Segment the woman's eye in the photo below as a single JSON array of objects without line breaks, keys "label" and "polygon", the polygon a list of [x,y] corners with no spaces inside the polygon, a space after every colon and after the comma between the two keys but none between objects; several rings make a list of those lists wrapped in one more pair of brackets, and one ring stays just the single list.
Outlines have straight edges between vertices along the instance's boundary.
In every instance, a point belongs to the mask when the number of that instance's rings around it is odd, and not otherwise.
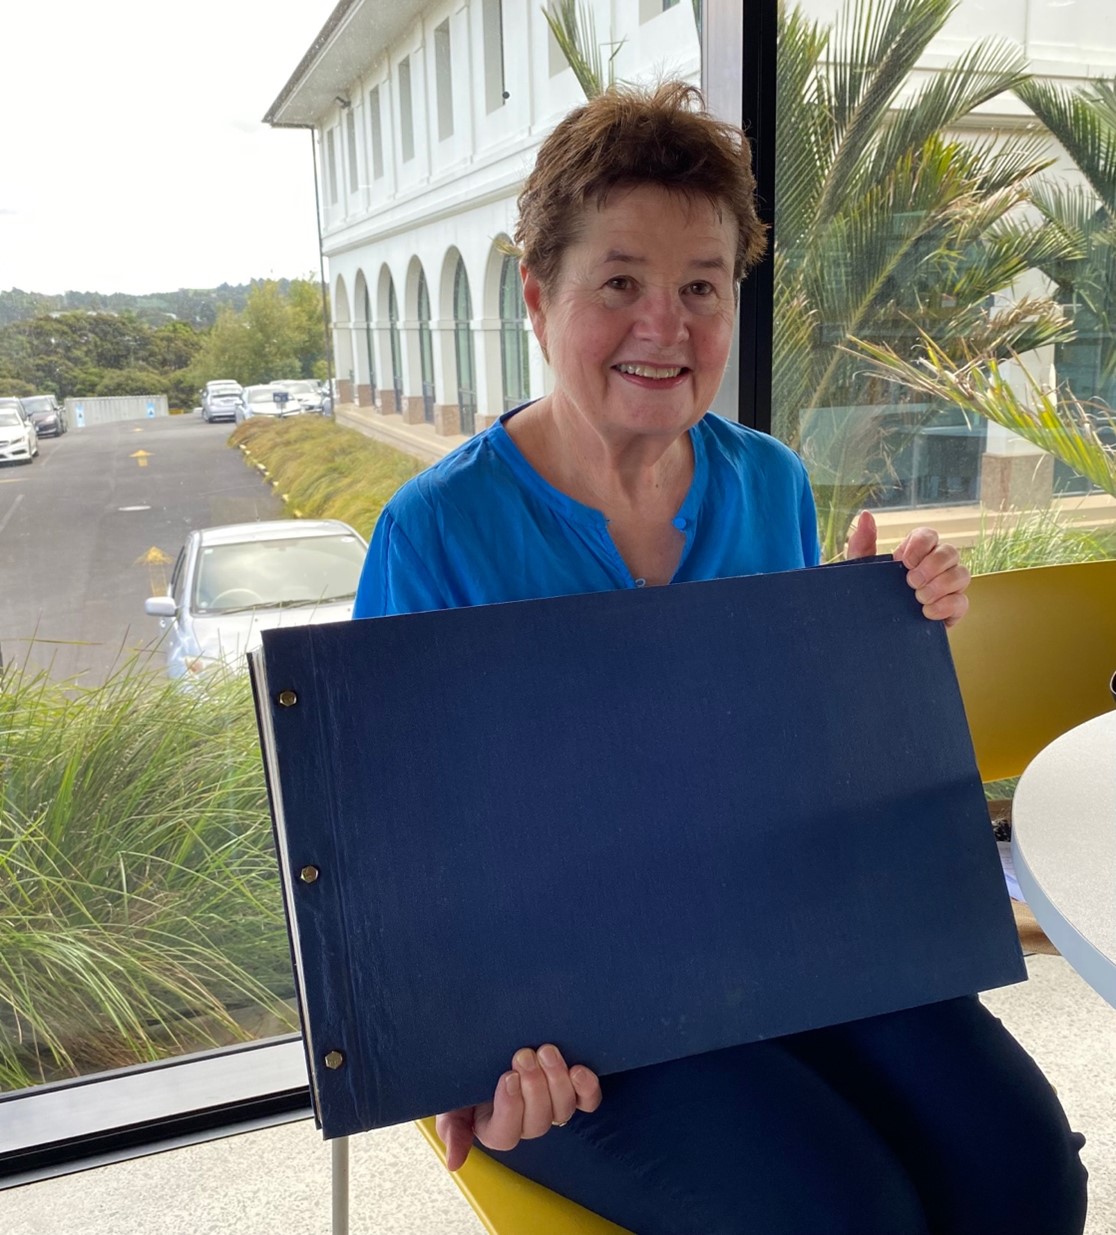
[{"label": "woman's eye", "polygon": [[613,290],[629,290],[632,284],[631,279],[627,276],[615,276],[606,281],[606,287]]},{"label": "woman's eye", "polygon": [[706,281],[696,281],[688,286],[688,290],[693,294],[700,296],[708,296],[714,294],[715,289],[712,284]]}]

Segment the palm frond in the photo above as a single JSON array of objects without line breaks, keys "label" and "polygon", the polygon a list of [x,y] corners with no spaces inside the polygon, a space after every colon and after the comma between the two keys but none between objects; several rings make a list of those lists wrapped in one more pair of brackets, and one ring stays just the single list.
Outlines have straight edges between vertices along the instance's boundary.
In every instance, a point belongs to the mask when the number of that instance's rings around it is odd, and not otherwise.
[{"label": "palm frond", "polygon": [[602,60],[602,46],[597,40],[594,16],[591,8],[574,0],[549,0],[542,12],[561,51],[587,98],[593,98],[604,92],[614,81],[613,63],[625,40],[613,45],[607,61]]},{"label": "palm frond", "polygon": [[1030,79],[1015,87],[1016,93],[1060,143],[1086,178],[1098,201],[1111,213],[1116,214],[1116,118],[1113,114],[1112,89],[1103,83],[1095,83],[1089,88],[1073,91],[1045,81]]},{"label": "palm frond", "polygon": [[[915,362],[901,357],[887,346],[855,339],[854,346],[871,361],[878,372],[927,397],[946,401],[1002,425],[1059,459],[1111,495],[1116,496],[1116,448],[1109,443],[1116,438],[1116,420],[1108,409],[1082,404],[1068,389],[1050,390],[1024,366],[1016,354],[1003,360],[974,355],[960,345],[961,362],[923,333],[923,356]],[[1011,380],[1004,368],[1011,363]]]}]

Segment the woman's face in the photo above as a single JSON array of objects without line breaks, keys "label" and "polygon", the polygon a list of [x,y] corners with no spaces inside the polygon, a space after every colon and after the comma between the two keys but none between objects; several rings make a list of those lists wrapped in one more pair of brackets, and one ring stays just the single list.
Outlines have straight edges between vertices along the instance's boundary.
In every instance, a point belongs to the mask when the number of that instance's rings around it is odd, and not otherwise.
[{"label": "woman's face", "polygon": [[733,269],[737,237],[734,217],[702,198],[689,199],[654,185],[615,190],[601,208],[586,207],[579,236],[566,250],[554,286],[546,294],[528,270],[524,272],[524,297],[535,331],[555,373],[554,407],[582,418],[605,438],[620,442],[634,435],[677,437],[705,415],[718,388],[730,350],[735,312]]}]

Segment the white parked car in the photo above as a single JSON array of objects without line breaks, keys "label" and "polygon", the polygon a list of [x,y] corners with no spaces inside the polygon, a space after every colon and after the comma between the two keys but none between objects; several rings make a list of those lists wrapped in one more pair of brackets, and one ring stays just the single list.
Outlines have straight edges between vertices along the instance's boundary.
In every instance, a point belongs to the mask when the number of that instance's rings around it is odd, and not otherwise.
[{"label": "white parked car", "polygon": [[271,385],[288,391],[292,398],[297,400],[301,405],[304,411],[321,413],[326,411],[326,397],[321,383],[307,379],[294,379],[273,382]]},{"label": "white parked car", "polygon": [[39,449],[36,432],[23,414],[13,408],[3,407],[0,411],[0,463],[29,463],[39,454]]},{"label": "white parked car", "polygon": [[241,667],[247,652],[259,647],[263,629],[347,620],[350,616],[367,545],[349,525],[335,520],[276,520],[192,530],[175,563],[168,595],[148,598],[144,608],[166,631],[163,643],[169,677],[197,683],[212,669]]},{"label": "white parked car", "polygon": [[237,423],[258,416],[281,418],[302,413],[304,409],[300,401],[281,385],[273,382],[273,384],[257,385],[246,387],[240,397],[240,404],[236,414]]}]

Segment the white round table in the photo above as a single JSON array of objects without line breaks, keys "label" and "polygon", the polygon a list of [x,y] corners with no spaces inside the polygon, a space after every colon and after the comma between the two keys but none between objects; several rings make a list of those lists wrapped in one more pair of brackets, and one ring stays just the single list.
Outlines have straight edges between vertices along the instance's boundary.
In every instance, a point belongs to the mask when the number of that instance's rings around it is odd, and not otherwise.
[{"label": "white round table", "polygon": [[1116,1007],[1116,711],[1090,720],[1057,738],[1034,758],[1019,781],[1012,808],[1012,850],[1016,875],[1025,899],[1048,937],[1074,969],[1111,1004]]}]

